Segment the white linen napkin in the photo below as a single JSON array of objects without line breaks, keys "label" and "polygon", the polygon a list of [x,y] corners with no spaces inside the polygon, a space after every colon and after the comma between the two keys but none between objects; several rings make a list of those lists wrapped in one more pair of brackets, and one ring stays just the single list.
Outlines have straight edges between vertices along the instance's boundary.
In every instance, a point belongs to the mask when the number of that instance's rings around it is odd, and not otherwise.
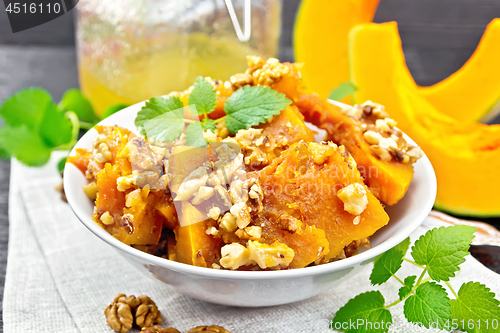
[{"label": "white linen napkin", "polygon": [[[54,187],[62,181],[55,167],[61,155],[55,153],[49,164],[41,168],[28,168],[13,159],[12,164],[9,208],[10,220],[8,261],[3,306],[4,333],[33,332],[82,332],[114,332],[106,324],[103,311],[117,293],[122,292],[128,295],[146,294],[156,302],[163,316],[163,327],[173,326],[182,332],[199,325],[221,325],[233,333],[283,332],[330,333],[329,325],[336,311],[351,298],[362,292],[379,289],[387,300],[396,300],[400,285],[393,279],[379,287],[371,286],[369,280],[371,265],[350,280],[327,292],[311,299],[282,306],[259,308],[239,308],[212,304],[182,296],[169,287],[146,277],[129,264],[110,246],[101,241],[83,226],[72,212],[68,204],[63,202]],[[486,268],[469,255],[456,277],[451,280],[452,286],[458,290],[461,283],[473,280],[486,284],[496,295],[500,295],[500,276]],[[389,332],[426,332],[430,331],[407,323],[402,312],[402,304],[391,308],[394,324]],[[404,276],[421,273],[410,264],[404,263],[399,275]],[[427,230],[421,227],[411,236],[412,242]]]}]

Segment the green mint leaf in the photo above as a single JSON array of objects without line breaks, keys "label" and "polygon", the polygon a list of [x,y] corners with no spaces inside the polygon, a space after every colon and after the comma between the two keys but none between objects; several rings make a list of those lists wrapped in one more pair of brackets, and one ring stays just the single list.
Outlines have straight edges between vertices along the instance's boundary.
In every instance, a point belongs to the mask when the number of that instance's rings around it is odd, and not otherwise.
[{"label": "green mint leaf", "polygon": [[[341,308],[337,312],[331,323],[330,328],[349,333],[361,332],[362,333],[378,333],[387,332],[388,328],[392,323],[392,316],[389,310],[385,309],[385,300],[382,294],[378,291],[370,291],[358,295],[350,300]],[[372,325],[376,323],[379,325]]]},{"label": "green mint leaf", "polygon": [[427,328],[435,327],[436,326],[441,329],[445,328],[446,321],[451,318],[450,302],[446,290],[441,286],[434,282],[427,282],[422,284],[416,289],[415,294],[407,298],[404,305],[404,314],[408,321],[415,323],[420,323]]},{"label": "green mint leaf", "polygon": [[370,280],[373,285],[379,285],[384,283],[400,269],[405,255],[408,249],[410,243],[410,239],[408,238],[402,242],[395,247],[389,250],[378,257],[374,263],[374,267],[372,272],[370,276]]},{"label": "green mint leaf", "polygon": [[214,121],[215,120],[210,119],[206,119],[203,123],[202,121],[202,126],[204,130],[211,130],[214,134],[215,132],[216,125]]},{"label": "green mint leaf", "polygon": [[[183,131],[185,123],[184,118],[184,107],[164,113],[152,119],[142,123],[144,134],[147,139],[159,142],[170,142],[175,140],[179,138]],[[136,120],[137,123],[137,117]]]},{"label": "green mint leaf", "polygon": [[455,276],[455,272],[459,270],[458,266],[464,262],[471,242],[474,237],[475,228],[470,226],[458,225],[459,226],[443,227],[432,229],[427,232],[417,240],[412,248],[412,256],[417,264],[423,265],[427,265],[428,274],[434,280],[439,281],[443,280],[446,281]]},{"label": "green mint leaf", "polygon": [[188,125],[185,132],[186,141],[186,145],[189,146],[200,148],[202,147],[206,147],[208,143],[204,137],[203,134],[203,130],[202,126],[200,122],[195,122]]},{"label": "green mint leaf", "polygon": [[328,99],[339,101],[343,99],[345,97],[353,94],[358,90],[356,86],[350,82],[343,82],[339,84],[339,86],[331,90],[330,95],[329,93]]},{"label": "green mint leaf", "polygon": [[216,106],[216,94],[214,86],[209,82],[202,77],[203,76],[198,76],[193,86],[193,89],[190,94],[188,100],[188,104],[192,105],[196,105],[196,110],[198,115],[208,114],[214,110]]},{"label": "green mint leaf", "polygon": [[119,111],[129,106],[130,105],[121,104],[117,104],[119,105],[113,105],[109,107],[103,112],[101,116],[101,120],[102,120]]},{"label": "green mint leaf", "polygon": [[264,122],[268,119],[284,110],[292,102],[286,96],[268,87],[260,86],[244,86],[232,94],[226,101],[224,108],[227,115],[225,119],[226,126],[230,132],[235,133],[241,129],[246,129]]},{"label": "green mint leaf", "polygon": [[60,173],[64,170],[67,159],[67,157],[63,157],[65,158],[60,159],[57,165],[58,172],[60,172]]},{"label": "green mint leaf", "polygon": [[13,127],[25,125],[30,129],[37,130],[39,125],[43,118],[48,105],[52,103],[52,96],[46,91],[39,88],[28,88],[17,92],[6,99],[0,109],[0,114],[6,122]]},{"label": "green mint leaf", "polygon": [[408,237],[400,243],[393,248],[401,252],[405,255],[409,248],[411,242],[409,237]]},{"label": "green mint leaf", "polygon": [[417,277],[416,275],[412,275],[405,278],[403,282],[404,282],[404,286],[399,289],[398,295],[400,300],[402,300],[410,294],[412,289],[413,288]]},{"label": "green mint leaf", "polygon": [[0,130],[0,145],[6,149],[8,153],[17,158],[21,162],[29,166],[40,166],[45,164],[49,160],[50,156],[51,150],[34,130],[29,128],[25,123],[16,127],[12,127],[8,125],[3,126]]},{"label": "green mint leaf", "polygon": [[83,95],[79,89],[69,89],[64,93],[58,107],[62,110],[75,112],[80,120],[87,122],[93,123],[97,121],[98,119],[91,104],[87,98]]},{"label": "green mint leaf", "polygon": [[498,332],[498,325],[492,326],[492,323],[500,323],[500,301],[495,298],[495,294],[491,292],[486,286],[477,282],[469,282],[462,285],[458,293],[458,298],[450,301],[451,305],[452,317],[456,322],[452,320],[452,324],[457,323],[459,329],[470,333],[483,332]]},{"label": "green mint leaf", "polygon": [[[4,159],[6,160],[11,158],[11,155],[4,146],[2,141],[0,139],[0,159]],[[7,124],[6,126],[8,126]]]},{"label": "green mint leaf", "polygon": [[178,110],[183,108],[183,104],[178,97],[174,96],[170,96],[168,97],[152,98],[148,101],[147,101],[145,106],[139,111],[135,120],[135,124],[144,136],[145,134],[144,124],[149,121],[159,116],[171,111]]},{"label": "green mint leaf", "polygon": [[44,113],[44,117],[40,125],[39,133],[47,145],[52,148],[65,144],[70,142],[72,138],[72,125],[69,119],[65,116],[63,112],[58,109],[56,105],[49,103]]}]

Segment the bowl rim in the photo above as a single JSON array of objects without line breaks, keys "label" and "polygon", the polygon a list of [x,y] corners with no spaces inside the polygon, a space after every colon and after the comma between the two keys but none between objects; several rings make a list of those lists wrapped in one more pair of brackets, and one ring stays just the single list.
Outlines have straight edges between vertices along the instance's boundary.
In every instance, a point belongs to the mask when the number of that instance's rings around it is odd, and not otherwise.
[{"label": "bowl rim", "polygon": [[[423,173],[427,174],[427,179],[429,187],[429,191],[416,217],[409,223],[405,225],[385,241],[363,252],[348,258],[325,264],[297,269],[270,271],[242,271],[222,270],[195,266],[170,260],[140,251],[119,241],[92,220],[91,216],[86,213],[73,195],[73,187],[77,185],[71,183],[70,169],[80,172],[74,165],[67,163],[64,172],[63,182],[68,202],[75,215],[85,227],[102,240],[116,249],[122,251],[135,258],[152,265],[156,265],[173,271],[206,277],[229,280],[252,280],[275,279],[287,279],[322,275],[352,267],[375,258],[400,243],[419,227],[432,209],[437,193],[437,181],[432,165],[425,153],[417,162],[423,167]],[[146,102],[140,102],[121,110],[97,124],[106,126],[115,125],[125,112],[138,112]],[[83,135],[70,152],[69,156],[75,156],[77,148],[89,148],[82,145],[82,142],[96,136],[96,130],[92,129]],[[412,144],[416,143],[404,133],[405,139]],[[137,133],[136,129],[129,129]]]}]

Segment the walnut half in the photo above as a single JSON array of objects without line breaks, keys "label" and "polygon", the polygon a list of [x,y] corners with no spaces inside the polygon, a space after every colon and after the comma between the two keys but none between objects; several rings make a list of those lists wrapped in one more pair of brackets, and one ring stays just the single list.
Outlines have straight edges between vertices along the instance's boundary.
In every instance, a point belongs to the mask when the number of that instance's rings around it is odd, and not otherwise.
[{"label": "walnut half", "polygon": [[162,322],[161,314],[156,305],[149,297],[141,294],[138,298],[141,304],[137,307],[135,315],[136,320],[136,324],[140,327],[149,327],[155,324],[161,324]]},{"label": "walnut half", "polygon": [[148,296],[142,295],[136,297],[132,295],[128,296],[122,293],[118,293],[115,297],[113,301],[104,311],[107,323],[111,328],[117,332],[124,333],[128,332],[133,326],[134,322],[141,328],[146,327],[150,327],[154,324],[161,324],[162,322],[161,314],[156,305]]},{"label": "walnut half", "polygon": [[210,326],[198,326],[187,331],[186,333],[200,333],[204,332],[211,333],[230,333],[229,331],[220,326],[212,325]]},{"label": "walnut half", "polygon": [[127,298],[125,294],[118,294],[114,299],[112,303],[104,310],[105,317],[107,322],[110,327],[117,332],[124,333],[131,329],[134,321],[134,317],[132,313],[132,309],[137,305],[135,297],[133,298]]},{"label": "walnut half", "polygon": [[143,333],[179,333],[181,332],[174,328],[173,327],[163,328],[159,326],[156,326],[152,327],[145,327],[140,331]]}]

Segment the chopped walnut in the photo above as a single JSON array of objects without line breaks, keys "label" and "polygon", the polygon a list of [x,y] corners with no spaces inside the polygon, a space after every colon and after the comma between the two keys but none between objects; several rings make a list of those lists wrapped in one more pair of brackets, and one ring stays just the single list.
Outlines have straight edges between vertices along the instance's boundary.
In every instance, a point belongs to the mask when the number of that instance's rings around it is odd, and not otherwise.
[{"label": "chopped walnut", "polygon": [[354,119],[359,120],[362,118],[364,109],[358,105],[354,105],[356,106],[352,106],[346,107],[341,109],[342,113],[343,113],[348,116],[353,118]]},{"label": "chopped walnut", "polygon": [[413,162],[422,157],[423,155],[423,153],[420,147],[416,146],[411,146],[406,152],[412,162]]},{"label": "chopped walnut", "polygon": [[373,145],[371,146],[370,147],[371,151],[376,155],[383,161],[391,161],[392,157],[388,150],[378,145]]},{"label": "chopped walnut", "polygon": [[367,192],[364,186],[358,183],[353,183],[343,188],[336,193],[338,197],[344,204],[344,210],[353,215],[359,215],[367,208],[368,202]]},{"label": "chopped walnut", "polygon": [[241,239],[242,239],[249,240],[247,239],[255,240],[260,239],[262,236],[262,228],[258,226],[250,226],[248,227],[243,228],[245,229],[240,229],[236,230],[235,234]]},{"label": "chopped walnut", "polygon": [[155,153],[150,144],[143,138],[139,137],[135,137],[126,144],[125,148],[128,149],[128,157],[134,169],[147,170],[153,171],[159,174],[162,170],[162,161],[165,151],[158,148],[154,148],[159,154]]},{"label": "chopped walnut", "polygon": [[231,269],[233,270],[245,265],[248,265],[252,263],[249,259],[249,250],[241,244],[237,243],[234,243],[225,245],[221,248],[221,254],[222,258],[220,260],[220,264],[225,268]]},{"label": "chopped walnut", "polygon": [[232,76],[231,75],[230,81],[234,90],[242,87],[253,83],[253,76],[247,73],[239,73]]},{"label": "chopped walnut", "polygon": [[136,189],[131,192],[125,195],[125,206],[128,207],[132,207],[133,201],[139,199],[141,196],[141,191],[140,189]]},{"label": "chopped walnut", "polygon": [[209,209],[208,215],[211,219],[216,220],[218,219],[221,213],[221,209],[219,207],[215,206]]},{"label": "chopped walnut", "polygon": [[203,186],[201,186],[198,191],[197,193],[194,197],[191,202],[195,205],[198,205],[207,200],[213,196],[215,191],[213,187]]},{"label": "chopped walnut", "polygon": [[358,106],[357,104],[355,107],[360,107],[366,115],[370,116],[372,115],[378,118],[384,119],[389,117],[388,113],[385,111],[385,107],[383,105],[376,103],[373,102],[369,100]]},{"label": "chopped walnut", "polygon": [[236,223],[238,227],[238,228],[242,229],[249,225],[249,224],[251,220],[250,211],[250,207],[247,206],[245,202],[241,202],[234,204],[230,209],[231,214],[236,217]]},{"label": "chopped walnut", "polygon": [[377,119],[375,123],[375,127],[379,130],[383,132],[388,132],[392,129],[391,128],[386,121],[387,120],[381,119]]},{"label": "chopped walnut", "polygon": [[360,216],[356,216],[353,220],[353,224],[355,225],[358,225],[360,223],[361,219],[361,218]]},{"label": "chopped walnut", "polygon": [[121,218],[121,224],[124,230],[130,235],[134,233],[135,229],[134,220],[134,216],[131,214],[124,214]]},{"label": "chopped walnut", "polygon": [[92,182],[88,184],[83,186],[83,190],[89,199],[94,200],[95,200],[98,190],[98,188],[96,182]]},{"label": "chopped walnut", "polygon": [[141,331],[143,333],[182,333],[173,327],[163,328],[159,326],[155,326],[151,327],[143,327]]},{"label": "chopped walnut", "polygon": [[247,189],[244,185],[243,181],[239,179],[235,179],[232,183],[231,181],[230,187],[228,192],[232,203],[234,204],[242,202],[246,202],[248,198],[248,193]]},{"label": "chopped walnut", "polygon": [[218,137],[224,139],[230,135],[231,134],[230,132],[225,125],[225,120],[222,121],[217,123],[216,122],[215,135]]},{"label": "chopped walnut", "polygon": [[258,86],[262,85],[269,86],[278,81],[283,77],[287,75],[291,72],[290,67],[284,64],[281,64],[278,59],[273,58],[269,58],[266,62],[262,67],[257,69],[252,73],[253,79],[253,84]]},{"label": "chopped walnut", "polygon": [[114,223],[113,217],[112,217],[108,211],[105,211],[100,217],[101,222],[106,225],[110,225]]},{"label": "chopped walnut", "polygon": [[247,204],[248,204],[252,207],[252,211],[254,212],[261,213],[263,210],[263,204],[264,194],[262,188],[258,179],[253,177],[248,179],[247,179],[245,183],[245,188],[249,188],[250,190],[248,192],[248,196],[250,200]]},{"label": "chopped walnut", "polygon": [[377,145],[380,141],[382,138],[381,134],[378,133],[370,130],[368,130],[363,134],[364,138],[369,144],[373,145]]},{"label": "chopped walnut", "polygon": [[230,232],[234,232],[238,227],[236,223],[236,217],[230,213],[228,211],[222,218],[219,223],[220,227]]},{"label": "chopped walnut", "polygon": [[203,135],[205,139],[209,142],[217,142],[218,140],[217,136],[216,135],[212,130],[208,129],[209,130],[204,130]]},{"label": "chopped walnut", "polygon": [[296,231],[300,229],[301,229],[303,224],[300,220],[286,213],[282,213],[276,221],[276,223],[281,229],[286,230],[292,233],[298,232]]},{"label": "chopped walnut", "polygon": [[248,73],[252,73],[257,69],[262,68],[266,62],[264,58],[260,57],[261,56],[248,55],[246,58],[248,67],[247,72]]},{"label": "chopped walnut", "polygon": [[232,205],[231,202],[228,192],[226,188],[220,185],[216,185],[214,188],[215,192],[222,201],[225,206],[229,208]]},{"label": "chopped walnut", "polygon": [[250,240],[247,247],[248,247],[249,259],[250,260],[258,264],[260,268],[286,268],[290,263],[293,259],[295,254],[293,250],[286,245],[277,241],[270,245]]},{"label": "chopped walnut", "polygon": [[118,191],[124,192],[136,184],[135,179],[136,181],[136,177],[134,174],[130,174],[130,175],[119,177],[117,179],[117,187]]},{"label": "chopped walnut", "polygon": [[212,325],[210,326],[198,326],[189,330],[185,333],[204,333],[202,332],[211,333],[230,333],[229,331],[220,326]]},{"label": "chopped walnut", "polygon": [[321,165],[326,161],[328,157],[334,154],[335,150],[336,147],[337,149],[337,145],[333,143],[325,143],[327,142],[320,143],[310,142],[308,146],[308,150],[309,152],[312,156],[313,160],[316,164]]},{"label": "chopped walnut", "polygon": [[99,163],[104,163],[111,160],[112,159],[112,155],[106,143],[102,142],[98,146],[94,151],[94,160]]},{"label": "chopped walnut", "polygon": [[177,195],[174,200],[177,201],[181,201],[190,199],[194,194],[194,193],[198,191],[200,187],[205,185],[208,179],[207,169],[203,165],[189,174],[182,182],[178,190],[177,191]]},{"label": "chopped walnut", "polygon": [[206,231],[207,236],[208,235],[211,235],[215,237],[218,237],[220,234],[218,230],[216,229],[218,228],[216,228],[212,226],[213,227],[208,227]]}]

